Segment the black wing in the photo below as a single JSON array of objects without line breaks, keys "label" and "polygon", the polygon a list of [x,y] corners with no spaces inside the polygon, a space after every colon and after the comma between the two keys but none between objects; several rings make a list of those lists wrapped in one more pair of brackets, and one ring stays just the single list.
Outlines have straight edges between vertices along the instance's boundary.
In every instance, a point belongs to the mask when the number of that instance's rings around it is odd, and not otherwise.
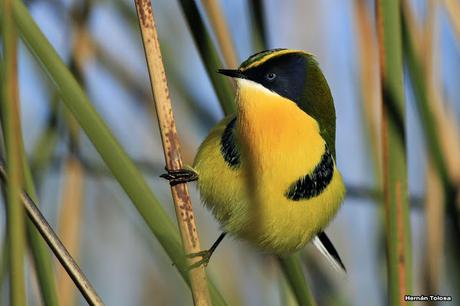
[{"label": "black wing", "polygon": [[331,181],[334,173],[334,161],[332,156],[326,146],[325,152],[323,154],[321,160],[312,172],[300,178],[291,185],[285,194],[286,197],[291,200],[296,201],[309,199],[317,196],[324,191]]},{"label": "black wing", "polygon": [[225,161],[231,169],[235,169],[239,167],[240,163],[240,154],[237,146],[235,136],[236,138],[235,131],[236,117],[230,121],[225,128],[221,138],[221,153]]}]

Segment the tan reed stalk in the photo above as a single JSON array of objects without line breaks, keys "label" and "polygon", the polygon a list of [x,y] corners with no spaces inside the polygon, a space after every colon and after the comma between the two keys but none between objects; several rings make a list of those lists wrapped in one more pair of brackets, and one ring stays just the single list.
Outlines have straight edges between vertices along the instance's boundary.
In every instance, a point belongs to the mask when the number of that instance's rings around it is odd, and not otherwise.
[{"label": "tan reed stalk", "polygon": [[458,40],[460,41],[460,17],[459,19],[460,13],[460,4],[458,1],[454,0],[444,0],[443,3],[448,13],[449,18],[452,24],[452,26],[456,35]]},{"label": "tan reed stalk", "polygon": [[211,26],[214,31],[216,35],[217,41],[223,56],[226,67],[233,69],[237,68],[239,64],[236,55],[236,53],[231,34],[228,28],[226,20],[224,15],[217,0],[201,0],[204,7],[208,17],[210,20]]},{"label": "tan reed stalk", "polygon": [[[181,157],[180,146],[174,121],[168,87],[161,54],[154,18],[153,11],[150,0],[137,0],[135,3],[138,15],[150,77],[151,85],[155,99],[155,104],[163,145],[167,170],[177,170],[183,168]],[[172,196],[174,201],[177,220],[179,227],[183,246],[186,254],[196,253],[201,251],[192,205],[186,184],[179,184],[171,187]],[[194,303],[197,306],[211,305],[211,301],[208,288],[206,272],[203,265],[189,271],[189,275]],[[197,262],[199,258],[189,259],[190,264]]]},{"label": "tan reed stalk", "polygon": [[426,234],[426,248],[424,273],[426,278],[424,285],[424,289],[427,292],[439,292],[439,284],[444,252],[444,227],[443,223],[444,219],[444,194],[442,184],[432,161],[429,160],[427,163],[425,204]]},{"label": "tan reed stalk", "polygon": [[[67,247],[69,253],[78,258],[80,243],[81,220],[83,207],[83,199],[84,173],[81,164],[75,156],[72,155],[67,158],[64,170],[64,187],[62,193],[59,221],[59,234],[63,242]],[[57,267],[57,280],[60,304],[70,306],[75,305],[75,289],[74,284],[68,274],[63,267]]]},{"label": "tan reed stalk", "polygon": [[380,92],[380,86],[378,78],[378,71],[376,42],[374,38],[373,25],[371,17],[369,13],[369,8],[363,0],[355,0],[356,23],[356,27],[359,33],[358,38],[360,53],[360,60],[361,90],[362,94],[361,103],[364,114],[365,129],[367,132],[367,138],[369,143],[374,173],[376,180],[376,185],[381,189],[381,165],[380,130],[381,106],[378,93]]},{"label": "tan reed stalk", "polygon": [[216,73],[216,70],[223,67],[218,53],[209,33],[201,16],[197,5],[195,1],[181,0],[179,2],[184,13],[187,22],[202,60],[215,91],[223,110],[227,114],[235,113],[236,110],[234,100],[234,87],[232,87],[232,81]]}]

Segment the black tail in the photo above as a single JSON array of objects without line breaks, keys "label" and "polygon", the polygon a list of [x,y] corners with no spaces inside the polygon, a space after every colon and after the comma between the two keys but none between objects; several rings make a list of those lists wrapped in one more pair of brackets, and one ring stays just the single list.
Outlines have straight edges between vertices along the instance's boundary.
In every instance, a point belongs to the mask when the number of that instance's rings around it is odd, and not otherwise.
[{"label": "black tail", "polygon": [[326,257],[336,269],[340,270],[340,267],[346,273],[346,269],[339,255],[334,246],[327,236],[324,232],[320,232],[312,241],[315,246],[319,249],[322,254],[326,256]]}]

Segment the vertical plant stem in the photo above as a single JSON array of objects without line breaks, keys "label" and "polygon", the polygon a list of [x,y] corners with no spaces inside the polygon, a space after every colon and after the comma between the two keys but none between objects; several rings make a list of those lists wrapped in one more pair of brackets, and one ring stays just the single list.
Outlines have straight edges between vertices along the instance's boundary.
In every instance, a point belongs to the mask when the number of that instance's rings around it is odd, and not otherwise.
[{"label": "vertical plant stem", "polygon": [[[56,306],[58,305],[55,281],[54,280],[54,273],[51,266],[51,257],[47,247],[33,223],[28,218],[25,221],[27,241],[30,248],[39,287],[43,304],[47,306]],[[18,158],[22,158],[22,168],[24,176],[24,188],[29,192],[35,196],[35,192],[30,174],[30,170],[27,163],[27,160],[23,146],[22,139],[20,140],[21,154]],[[1,164],[0,167],[4,167]],[[3,171],[6,169],[0,169]]]},{"label": "vertical plant stem", "polygon": [[249,9],[252,15],[252,29],[253,43],[256,51],[261,51],[267,48],[268,44],[268,35],[266,29],[265,23],[264,0],[253,0],[249,2]]},{"label": "vertical plant stem", "polygon": [[6,157],[8,164],[6,171],[6,175],[8,179],[6,186],[7,210],[7,219],[6,217],[8,239],[10,283],[10,299],[11,305],[20,306],[26,305],[26,294],[24,278],[25,225],[24,216],[24,210],[21,204],[20,199],[23,177],[22,179],[21,141],[22,137],[20,121],[19,100],[17,77],[17,36],[12,13],[13,9],[11,0],[6,0],[2,2],[3,10],[2,20],[3,38],[2,42],[3,48],[4,70],[2,84],[2,92],[3,96],[2,103],[3,134],[5,139]]},{"label": "vertical plant stem", "polygon": [[[138,15],[148,67],[152,89],[155,100],[155,106],[157,114],[163,146],[167,170],[181,170],[183,166],[181,158],[180,146],[175,125],[166,77],[165,73],[151,4],[150,0],[137,0],[135,3]],[[179,227],[183,246],[186,254],[196,253],[201,250],[194,217],[192,205],[186,184],[179,184],[171,187],[172,196],[174,202],[177,220]],[[196,306],[202,306],[211,305],[210,297],[207,282],[206,272],[203,265],[189,271],[189,275],[194,303]],[[200,259],[198,258],[188,260],[191,265]]]},{"label": "vertical plant stem", "polygon": [[377,189],[381,189],[381,164],[380,131],[379,127],[381,123],[378,118],[381,117],[380,98],[378,94],[380,89],[379,85],[378,74],[377,54],[375,46],[374,35],[372,29],[373,25],[368,6],[364,0],[355,0],[356,24],[356,28],[358,32],[360,55],[360,59],[361,93],[361,103],[363,111],[364,127],[369,145],[371,154],[374,175]]},{"label": "vertical plant stem", "polygon": [[402,52],[400,9],[399,0],[378,0],[376,5],[377,27],[379,46],[382,98],[382,136],[383,182],[385,209],[387,237],[388,281],[390,301],[390,305],[406,305],[404,295],[411,293],[411,251],[410,222],[408,210],[407,180],[405,134],[405,121],[403,79]]},{"label": "vertical plant stem", "polygon": [[[75,156],[71,155],[66,159],[63,177],[65,178],[64,187],[62,194],[61,207],[61,211],[59,219],[59,230],[60,236],[63,242],[67,247],[68,251],[78,260],[80,241],[80,229],[83,206],[83,197],[84,175],[81,164]],[[75,288],[71,279],[63,267],[57,267],[58,290],[61,305],[71,306],[75,304]]]},{"label": "vertical plant stem", "polygon": [[[42,299],[44,305],[49,306],[57,306],[59,305],[57,296],[56,285],[54,277],[54,273],[52,266],[51,255],[44,240],[30,218],[28,218],[26,222],[27,237],[32,253],[33,259]],[[35,191],[35,188],[25,152],[22,144],[23,159],[22,163],[24,172],[24,188],[34,202],[38,204],[38,198]]]},{"label": "vertical plant stem", "polygon": [[[377,244],[382,250],[385,246],[385,231],[384,206],[382,194],[382,160],[381,137],[381,119],[382,115],[380,90],[380,82],[378,58],[378,51],[375,32],[373,31],[375,28],[372,11],[367,0],[355,0],[356,28],[358,34],[360,69],[360,76],[361,106],[363,113],[363,126],[368,146],[368,150],[373,168],[374,185],[380,196],[374,197],[374,201],[378,206],[376,228]],[[386,281],[382,278],[378,278],[379,286],[384,287]],[[384,256],[379,256],[378,260],[380,264],[385,260]],[[347,196],[350,196],[351,189],[347,188]]]},{"label": "vertical plant stem", "polygon": [[[0,254],[0,301],[3,301],[4,288],[5,282],[7,278],[9,260],[8,255],[9,254],[8,247],[9,244],[7,235],[5,235],[1,245]],[[2,196],[4,195],[2,192]],[[5,197],[3,197],[4,201]]]},{"label": "vertical plant stem", "polygon": [[239,64],[238,63],[234,46],[227,24],[224,14],[223,14],[218,1],[214,0],[202,0],[202,3],[210,20],[213,29],[216,35],[218,43],[224,59],[226,66],[233,69],[237,68]]},{"label": "vertical plant stem", "polygon": [[288,282],[293,291],[299,305],[302,306],[316,306],[316,303],[314,299],[310,289],[307,284],[303,272],[300,259],[298,254],[294,254],[286,257],[279,257],[280,265],[283,271],[286,276]]},{"label": "vertical plant stem", "polygon": [[217,51],[201,17],[197,6],[194,0],[180,0],[181,7],[183,11],[196,45],[199,51],[209,77],[225,114],[230,114],[236,111],[234,100],[235,92],[229,79],[215,73],[218,69],[223,67]]},{"label": "vertical plant stem", "polygon": [[281,276],[280,277],[278,283],[281,290],[280,295],[281,305],[286,306],[297,306],[298,304],[297,300],[291,289],[291,287],[288,283],[284,273],[279,275]]},{"label": "vertical plant stem", "polygon": [[425,212],[426,224],[426,251],[424,260],[425,262],[424,272],[426,277],[424,284],[424,289],[427,292],[439,292],[440,277],[442,269],[442,265],[444,249],[444,227],[442,223],[445,220],[444,215],[444,205],[441,204],[444,202],[444,197],[442,185],[432,162],[429,160],[427,164],[427,170],[425,186],[426,186]]},{"label": "vertical plant stem", "polygon": [[452,0],[444,0],[443,2],[448,14],[450,20],[452,24],[453,28],[458,40],[460,41],[460,17],[459,19],[460,13],[460,4],[458,1]]}]

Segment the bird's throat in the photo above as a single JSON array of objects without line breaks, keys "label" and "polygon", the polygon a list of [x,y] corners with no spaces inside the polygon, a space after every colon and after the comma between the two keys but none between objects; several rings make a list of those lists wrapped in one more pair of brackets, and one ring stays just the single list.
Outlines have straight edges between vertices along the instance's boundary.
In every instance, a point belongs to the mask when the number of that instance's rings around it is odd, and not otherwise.
[{"label": "bird's throat", "polygon": [[319,135],[319,130],[317,122],[298,107],[294,102],[279,95],[254,82],[244,80],[239,81],[237,127],[236,125],[237,137],[239,140],[242,153],[247,159],[251,160],[254,166],[264,167],[271,161],[289,153],[287,150],[294,149],[299,146],[299,138],[306,134]]}]

